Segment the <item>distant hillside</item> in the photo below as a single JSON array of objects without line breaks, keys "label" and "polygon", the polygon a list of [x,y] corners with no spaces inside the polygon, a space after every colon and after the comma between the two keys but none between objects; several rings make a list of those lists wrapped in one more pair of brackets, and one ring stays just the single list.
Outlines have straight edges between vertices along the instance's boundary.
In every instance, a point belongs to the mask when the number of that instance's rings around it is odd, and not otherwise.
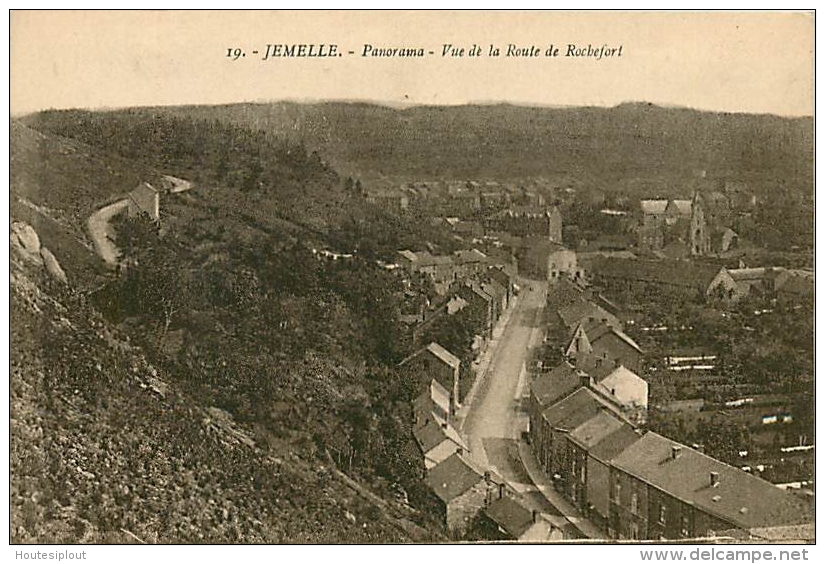
[{"label": "distant hillside", "polygon": [[[117,114],[140,113],[194,117],[261,128],[273,134],[301,142],[329,158],[340,172],[349,174],[417,177],[480,178],[512,178],[585,172],[593,176],[600,189],[648,178],[671,179],[687,178],[696,170],[707,170],[709,175],[761,180],[782,180],[811,191],[813,138],[812,118],[784,118],[768,115],[714,113],[641,104],[624,104],[614,108],[538,108],[507,105],[391,108],[366,104],[334,103],[304,104],[290,103],[215,105],[211,106],[159,107],[113,112]],[[48,112],[27,118],[35,127],[52,128],[56,116]]]}]

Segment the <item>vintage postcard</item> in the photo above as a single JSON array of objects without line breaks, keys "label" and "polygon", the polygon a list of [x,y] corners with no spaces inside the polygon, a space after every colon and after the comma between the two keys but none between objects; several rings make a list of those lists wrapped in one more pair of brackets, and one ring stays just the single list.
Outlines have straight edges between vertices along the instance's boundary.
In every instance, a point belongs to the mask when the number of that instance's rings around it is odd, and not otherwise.
[{"label": "vintage postcard", "polygon": [[[646,557],[637,546],[629,559],[726,559],[724,544],[814,544],[814,12],[451,11],[10,11],[10,414],[10,544],[51,546],[49,559],[80,559],[89,545],[554,543],[558,545],[669,543],[715,546]],[[790,550],[761,546],[760,559],[807,559],[808,549]],[[19,559],[34,559],[34,549],[18,545]]]}]

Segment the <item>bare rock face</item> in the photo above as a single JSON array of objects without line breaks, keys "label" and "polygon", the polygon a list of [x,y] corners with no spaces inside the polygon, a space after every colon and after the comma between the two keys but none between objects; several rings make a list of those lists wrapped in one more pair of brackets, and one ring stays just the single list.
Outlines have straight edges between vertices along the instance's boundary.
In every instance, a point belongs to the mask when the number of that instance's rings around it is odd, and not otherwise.
[{"label": "bare rock face", "polygon": [[39,238],[36,232],[31,226],[24,222],[14,221],[11,225],[10,242],[11,246],[25,259],[38,264],[42,264],[42,258],[39,251],[41,247]]},{"label": "bare rock face", "polygon": [[40,254],[47,273],[55,280],[63,284],[68,284],[68,280],[66,275],[55,256],[49,249],[44,246],[40,247]]}]

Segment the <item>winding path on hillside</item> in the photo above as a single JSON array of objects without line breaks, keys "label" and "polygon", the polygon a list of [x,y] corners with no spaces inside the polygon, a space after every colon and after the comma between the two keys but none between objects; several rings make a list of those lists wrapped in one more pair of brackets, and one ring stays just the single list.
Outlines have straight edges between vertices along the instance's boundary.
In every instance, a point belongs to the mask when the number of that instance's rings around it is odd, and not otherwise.
[{"label": "winding path on hillside", "polygon": [[102,208],[91,215],[87,222],[88,228],[98,254],[109,266],[116,266],[120,254],[118,249],[114,242],[114,231],[110,222],[113,217],[127,208],[128,204],[128,199],[123,199],[117,201]]}]

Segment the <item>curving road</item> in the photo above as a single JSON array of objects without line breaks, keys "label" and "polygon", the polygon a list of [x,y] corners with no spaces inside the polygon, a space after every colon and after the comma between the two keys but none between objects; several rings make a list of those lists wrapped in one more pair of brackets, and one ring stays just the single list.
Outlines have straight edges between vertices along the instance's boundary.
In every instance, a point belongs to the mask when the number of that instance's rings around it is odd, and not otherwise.
[{"label": "curving road", "polygon": [[114,233],[110,221],[113,217],[127,208],[128,204],[128,199],[124,199],[115,202],[102,208],[90,216],[87,222],[88,228],[97,252],[106,263],[110,266],[116,266],[120,254],[118,249],[114,243]]}]

